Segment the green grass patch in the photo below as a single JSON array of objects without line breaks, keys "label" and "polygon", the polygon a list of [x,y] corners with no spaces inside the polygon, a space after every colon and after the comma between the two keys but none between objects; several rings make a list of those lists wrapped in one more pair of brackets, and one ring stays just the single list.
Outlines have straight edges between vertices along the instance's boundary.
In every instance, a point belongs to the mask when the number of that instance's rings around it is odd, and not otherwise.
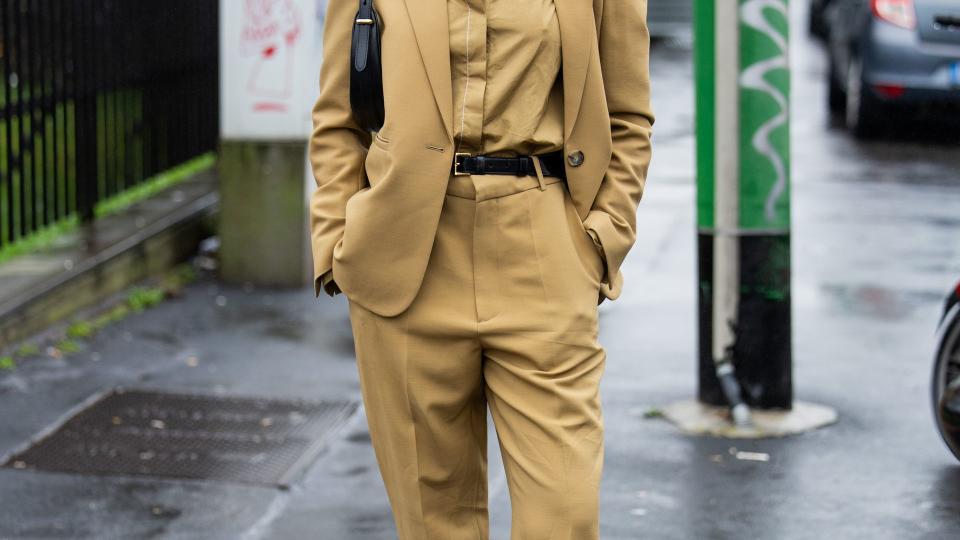
[{"label": "green grass patch", "polygon": [[119,321],[128,315],[131,311],[129,307],[125,304],[118,304],[106,312],[101,314],[93,320],[92,325],[97,330],[101,329],[111,323]]},{"label": "green grass patch", "polygon": [[80,346],[78,342],[72,339],[65,339],[56,344],[56,348],[65,353],[72,353],[80,351]]},{"label": "green grass patch", "polygon": [[198,173],[213,167],[216,162],[215,152],[208,152],[153,177],[142,183],[114,196],[99,202],[95,208],[95,216],[99,218],[118,212],[169,187],[173,186]]},{"label": "green grass patch", "polygon": [[664,418],[664,414],[662,410],[658,408],[652,407],[646,410],[643,415],[644,418],[647,419]]},{"label": "green grass patch", "polygon": [[16,363],[13,357],[8,355],[6,356],[0,357],[0,370],[10,370],[15,369]]},{"label": "green grass patch", "polygon": [[196,271],[190,264],[181,264],[176,267],[170,272],[165,275],[161,281],[161,286],[168,294],[173,295],[179,294],[184,286],[196,280],[198,276]]},{"label": "green grass patch", "polygon": [[38,345],[33,343],[24,343],[18,348],[16,352],[16,356],[20,357],[35,356],[40,354],[40,349]]},{"label": "green grass patch", "polygon": [[87,321],[77,321],[69,326],[66,331],[68,338],[81,339],[90,337],[96,330],[93,324]]},{"label": "green grass patch", "polygon": [[140,312],[162,301],[165,296],[165,292],[163,288],[155,287],[148,288],[144,287],[139,287],[131,291],[127,298],[127,302],[130,308],[135,312]]},{"label": "green grass patch", "polygon": [[2,263],[19,256],[44,250],[50,247],[59,237],[76,229],[78,225],[79,221],[75,215],[67,218],[0,249],[0,263]]},{"label": "green grass patch", "polygon": [[131,313],[131,309],[125,304],[120,304],[113,309],[108,313],[109,321],[107,322],[116,322],[121,320]]}]

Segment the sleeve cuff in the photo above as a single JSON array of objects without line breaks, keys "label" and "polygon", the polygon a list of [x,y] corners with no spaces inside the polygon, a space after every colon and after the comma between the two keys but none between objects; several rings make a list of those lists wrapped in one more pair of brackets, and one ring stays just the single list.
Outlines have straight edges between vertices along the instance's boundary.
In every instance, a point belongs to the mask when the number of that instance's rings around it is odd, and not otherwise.
[{"label": "sleeve cuff", "polygon": [[601,283],[606,283],[609,281],[608,266],[603,246],[597,233],[594,229],[586,228],[587,231],[593,241],[593,243],[603,263],[603,275],[601,279]]},{"label": "sleeve cuff", "polygon": [[622,288],[623,278],[620,266],[633,241],[633,235],[620,234],[607,213],[597,210],[592,210],[584,221],[585,228],[598,238],[602,247],[602,253],[606,268],[604,277],[602,281],[602,289],[607,298],[614,300],[619,296]]}]

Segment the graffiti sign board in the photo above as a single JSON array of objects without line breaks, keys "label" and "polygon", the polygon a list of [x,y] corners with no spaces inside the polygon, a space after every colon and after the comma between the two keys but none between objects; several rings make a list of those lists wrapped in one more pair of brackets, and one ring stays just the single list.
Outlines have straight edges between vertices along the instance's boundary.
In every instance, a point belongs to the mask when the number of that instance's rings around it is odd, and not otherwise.
[{"label": "graffiti sign board", "polygon": [[318,91],[319,68],[321,56],[321,36],[326,0],[220,0],[220,47],[221,137],[225,139],[254,140],[303,140],[309,135],[311,127],[310,109]]}]

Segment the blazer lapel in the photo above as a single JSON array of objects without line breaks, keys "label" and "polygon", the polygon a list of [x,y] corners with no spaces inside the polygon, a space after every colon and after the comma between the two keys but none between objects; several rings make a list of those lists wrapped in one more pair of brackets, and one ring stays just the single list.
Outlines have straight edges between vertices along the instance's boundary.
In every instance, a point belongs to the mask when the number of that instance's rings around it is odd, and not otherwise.
[{"label": "blazer lapel", "polygon": [[594,27],[594,17],[590,2],[583,0],[554,0],[560,27],[563,88],[564,98],[564,133],[565,139],[569,138],[579,111],[585,83],[588,62],[593,49],[594,40],[590,39],[590,32]]},{"label": "blazer lapel", "polygon": [[[452,84],[451,77],[448,18],[446,0],[403,0],[413,26],[419,51],[439,110],[446,128],[448,139],[453,140]],[[579,111],[587,72],[587,67],[594,41],[588,37],[592,24],[588,26],[583,23],[594,19],[590,3],[583,0],[554,0],[561,32],[561,48],[564,101],[564,137],[569,138]]]},{"label": "blazer lapel", "polygon": [[453,113],[452,108],[453,104],[450,59],[448,15],[446,0],[404,0],[409,17],[412,23],[421,57],[438,107],[442,117],[449,141],[453,138]]}]

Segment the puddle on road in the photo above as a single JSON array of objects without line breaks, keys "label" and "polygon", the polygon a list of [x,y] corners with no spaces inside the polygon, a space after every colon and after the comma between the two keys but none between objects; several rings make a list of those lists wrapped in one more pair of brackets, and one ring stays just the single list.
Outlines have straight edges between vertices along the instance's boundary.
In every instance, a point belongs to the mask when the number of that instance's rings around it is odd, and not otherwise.
[{"label": "puddle on road", "polygon": [[858,285],[824,284],[821,289],[830,301],[832,306],[844,313],[889,321],[909,318],[917,308],[940,302],[946,293],[935,293],[931,291],[899,290],[876,285]]}]

